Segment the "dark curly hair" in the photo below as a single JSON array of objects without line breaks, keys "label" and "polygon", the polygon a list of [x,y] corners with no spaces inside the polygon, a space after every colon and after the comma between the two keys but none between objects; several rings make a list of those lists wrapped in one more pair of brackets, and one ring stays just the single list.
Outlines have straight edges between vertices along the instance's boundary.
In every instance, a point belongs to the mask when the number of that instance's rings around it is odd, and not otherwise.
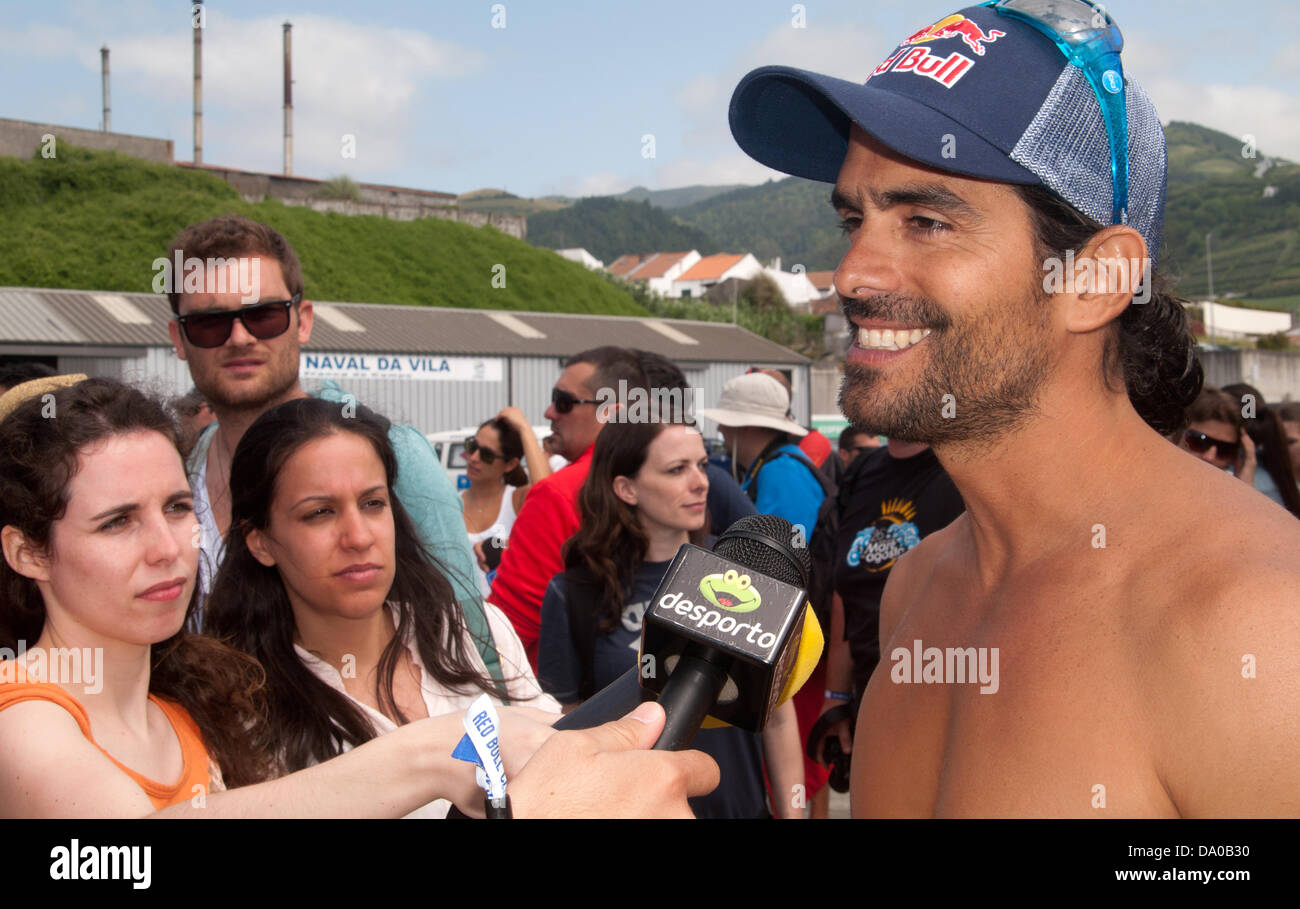
[{"label": "dark curly hair", "polygon": [[[1107,339],[1102,372],[1109,387],[1118,392],[1121,381],[1136,412],[1156,431],[1166,437],[1185,428],[1185,408],[1195,399],[1203,383],[1203,373],[1182,300],[1173,294],[1167,278],[1153,266],[1150,275],[1150,299],[1145,303],[1131,303],[1116,321],[1116,327]],[[1030,209],[1039,259],[1065,258],[1067,251],[1077,252],[1104,226],[1084,215],[1042,186],[1018,185],[1013,188]],[[1151,250],[1153,262],[1159,250]]]},{"label": "dark curly hair", "polygon": [[[70,481],[77,470],[79,454],[89,445],[112,436],[143,431],[157,432],[176,446],[177,430],[162,403],[132,387],[113,380],[93,378],[51,392],[53,399],[43,396],[26,401],[0,423],[0,526],[16,527],[28,543],[48,552],[53,525],[66,514]],[[255,660],[216,641],[187,631],[184,624],[176,634],[152,645],[149,692],[179,703],[197,723],[210,757],[219,765],[226,785],[234,787],[267,779],[270,771],[270,753],[261,742],[264,725],[261,700],[262,670]],[[5,559],[0,559],[0,645],[17,650],[17,641],[36,641],[42,633],[46,615],[43,599],[35,582],[13,570]],[[197,588],[187,610],[187,624],[197,602]]]},{"label": "dark curly hair", "polygon": [[268,720],[283,772],[293,772],[338,755],[345,744],[355,747],[377,736],[369,717],[351,698],[323,682],[304,664],[295,650],[295,616],[278,568],[259,563],[245,541],[249,530],[268,530],[278,480],[291,456],[308,442],[338,433],[353,433],[369,442],[384,467],[395,528],[396,573],[387,600],[398,609],[396,631],[383,650],[377,667],[376,691],[380,710],[402,724],[408,721],[396,703],[393,685],[407,633],[412,632],[425,671],[443,687],[459,692],[481,691],[505,701],[508,694],[474,664],[465,621],[444,568],[426,549],[410,517],[393,492],[399,466],[388,437],[389,421],[361,405],[352,410],[323,399],[305,398],[288,401],[263,413],[244,434],[236,449],[231,468],[231,526],[225,539],[226,553],[203,613],[204,632],[258,659],[267,673]]}]

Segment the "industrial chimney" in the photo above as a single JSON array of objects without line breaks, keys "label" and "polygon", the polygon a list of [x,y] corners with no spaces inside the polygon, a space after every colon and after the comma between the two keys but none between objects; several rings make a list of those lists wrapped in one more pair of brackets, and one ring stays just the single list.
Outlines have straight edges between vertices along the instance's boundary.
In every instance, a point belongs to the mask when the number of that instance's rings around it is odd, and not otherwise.
[{"label": "industrial chimney", "polygon": [[292,24],[286,20],[283,25],[284,85],[284,173],[287,177],[292,175],[292,155],[293,151],[292,142],[292,103],[291,34]]},{"label": "industrial chimney", "polygon": [[102,46],[101,51],[103,110],[102,131],[111,133],[110,114],[110,94],[109,79],[110,75],[109,50],[108,46]]},{"label": "industrial chimney", "polygon": [[194,34],[193,45],[193,76],[194,80],[193,113],[194,120],[193,133],[193,161],[197,165],[202,163],[202,34],[205,17],[202,0],[195,0],[192,9],[192,25]]}]

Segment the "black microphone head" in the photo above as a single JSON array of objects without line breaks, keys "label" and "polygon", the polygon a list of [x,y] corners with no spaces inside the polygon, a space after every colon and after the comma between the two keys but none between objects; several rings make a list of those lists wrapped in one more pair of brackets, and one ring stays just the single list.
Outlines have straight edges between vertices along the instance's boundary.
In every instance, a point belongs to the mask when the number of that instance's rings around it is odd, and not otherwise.
[{"label": "black microphone head", "polygon": [[792,524],[778,515],[758,514],[743,517],[734,522],[715,542],[713,552],[723,558],[740,563],[784,583],[807,590],[812,569],[811,558],[806,541],[811,535],[811,529],[797,535]]}]

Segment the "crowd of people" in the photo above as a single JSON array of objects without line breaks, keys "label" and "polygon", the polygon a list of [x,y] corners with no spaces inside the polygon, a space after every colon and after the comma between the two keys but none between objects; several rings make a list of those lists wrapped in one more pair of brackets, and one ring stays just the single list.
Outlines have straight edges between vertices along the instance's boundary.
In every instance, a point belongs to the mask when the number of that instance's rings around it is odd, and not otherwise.
[{"label": "crowd of people", "polygon": [[[881,600],[892,567],[904,554],[963,514],[963,498],[927,443],[878,437],[850,424],[832,444],[793,420],[789,378],[758,367],[727,382],[717,402],[697,415],[719,425],[731,472],[710,461],[696,416],[684,408],[641,422],[610,420],[596,409],[602,388],[688,389],[681,368],[654,352],[604,346],[572,355],[554,384],[545,446],[513,405],[483,423],[464,445],[468,488],[458,496],[423,436],[374,412],[331,382],[310,396],[297,379],[298,349],[310,338],[311,310],[293,249],[276,231],[236,216],[187,227],[173,246],[192,254],[261,257],[264,301],[247,310],[220,294],[173,294],[173,341],[196,387],[165,404],[129,384],[38,369],[0,400],[3,645],[16,651],[0,686],[4,814],[195,812],[196,792],[208,813],[346,813],[442,817],[453,802],[475,812],[471,783],[451,770],[416,782],[399,760],[408,748],[453,736],[459,716],[481,693],[500,705],[512,734],[512,769],[519,770],[548,737],[550,724],[636,664],[644,613],[673,556],[688,541],[704,547],[741,517],[762,512],[787,519],[814,556],[810,595],[829,634],[825,657],[801,692],[778,709],[761,735],[731,728],[702,730],[694,745],[722,768],[718,787],[691,795],[689,809],[701,817],[827,817],[828,780],[851,759],[858,707],[880,658]],[[1273,409],[1251,387],[1206,388],[1186,410],[1187,427],[1171,440],[1300,514],[1294,462],[1300,429],[1294,408]],[[34,652],[84,646],[102,647],[108,661],[97,691],[30,670]],[[328,781],[364,776],[366,788],[309,807],[301,799]],[[267,305],[281,313],[272,327],[245,314]]]},{"label": "crowd of people", "polygon": [[[230,215],[185,228],[168,255],[256,260],[262,296],[247,306],[238,292],[171,292],[170,336],[195,385],[174,407],[115,379],[32,374],[0,402],[0,758],[0,815],[425,816],[486,811],[471,765],[452,757],[469,703],[495,703],[514,813],[524,816],[824,817],[827,785],[851,785],[855,814],[1215,816],[1298,813],[1296,702],[1300,409],[1269,406],[1251,386],[1206,387],[1183,307],[1154,268],[1162,240],[1166,151],[1156,111],[1137,83],[1113,70],[1096,76],[1127,102],[1094,95],[1058,27],[1097,10],[1066,0],[1042,6],[999,0],[914,34],[861,85],[786,67],[763,67],[742,79],[729,106],[733,136],[760,163],[829,184],[849,242],[834,282],[854,334],[839,403],[852,424],[832,443],[793,420],[788,376],[759,366],[733,379],[699,416],[720,425],[732,471],[710,462],[694,415],[681,408],[638,423],[600,416],[603,390],[686,388],[682,370],[658,353],[608,346],[573,353],[554,382],[542,442],[513,406],[486,420],[466,443],[469,488],[458,496],[424,435],[374,412],[332,381],[309,393],[298,380],[299,349],[310,340],[314,316],[294,249],[272,228]],[[708,542],[751,514],[780,515],[812,557],[807,600],[827,630],[828,647],[811,679],[761,730],[706,729],[689,751],[649,751],[665,721],[656,703],[592,730],[556,733],[550,725],[634,665],[647,605],[680,546]],[[1079,286],[1043,294],[1042,262],[1067,255],[1092,263],[1147,261],[1147,300],[1134,306],[1136,288]],[[1123,169],[1097,105],[1126,104],[1134,180],[1097,190]],[[921,46],[961,39],[982,58],[949,72]],[[980,677],[948,678],[941,648],[980,658]],[[937,151],[948,129],[961,133],[960,174]],[[1118,65],[1119,27],[1102,15],[1100,29]],[[72,678],[46,653],[85,654]]]}]

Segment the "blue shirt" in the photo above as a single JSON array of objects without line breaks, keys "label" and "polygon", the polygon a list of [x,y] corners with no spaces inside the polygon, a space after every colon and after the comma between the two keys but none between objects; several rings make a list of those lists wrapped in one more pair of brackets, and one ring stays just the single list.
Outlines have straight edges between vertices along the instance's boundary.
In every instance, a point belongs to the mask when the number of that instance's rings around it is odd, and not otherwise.
[{"label": "blue shirt", "polygon": [[756,486],[755,504],[759,513],[776,515],[803,529],[804,540],[810,540],[817,518],[817,514],[825,495],[821,485],[813,474],[816,469],[796,445],[785,444],[761,457],[762,462],[756,474],[752,464],[741,488],[747,491]]}]

